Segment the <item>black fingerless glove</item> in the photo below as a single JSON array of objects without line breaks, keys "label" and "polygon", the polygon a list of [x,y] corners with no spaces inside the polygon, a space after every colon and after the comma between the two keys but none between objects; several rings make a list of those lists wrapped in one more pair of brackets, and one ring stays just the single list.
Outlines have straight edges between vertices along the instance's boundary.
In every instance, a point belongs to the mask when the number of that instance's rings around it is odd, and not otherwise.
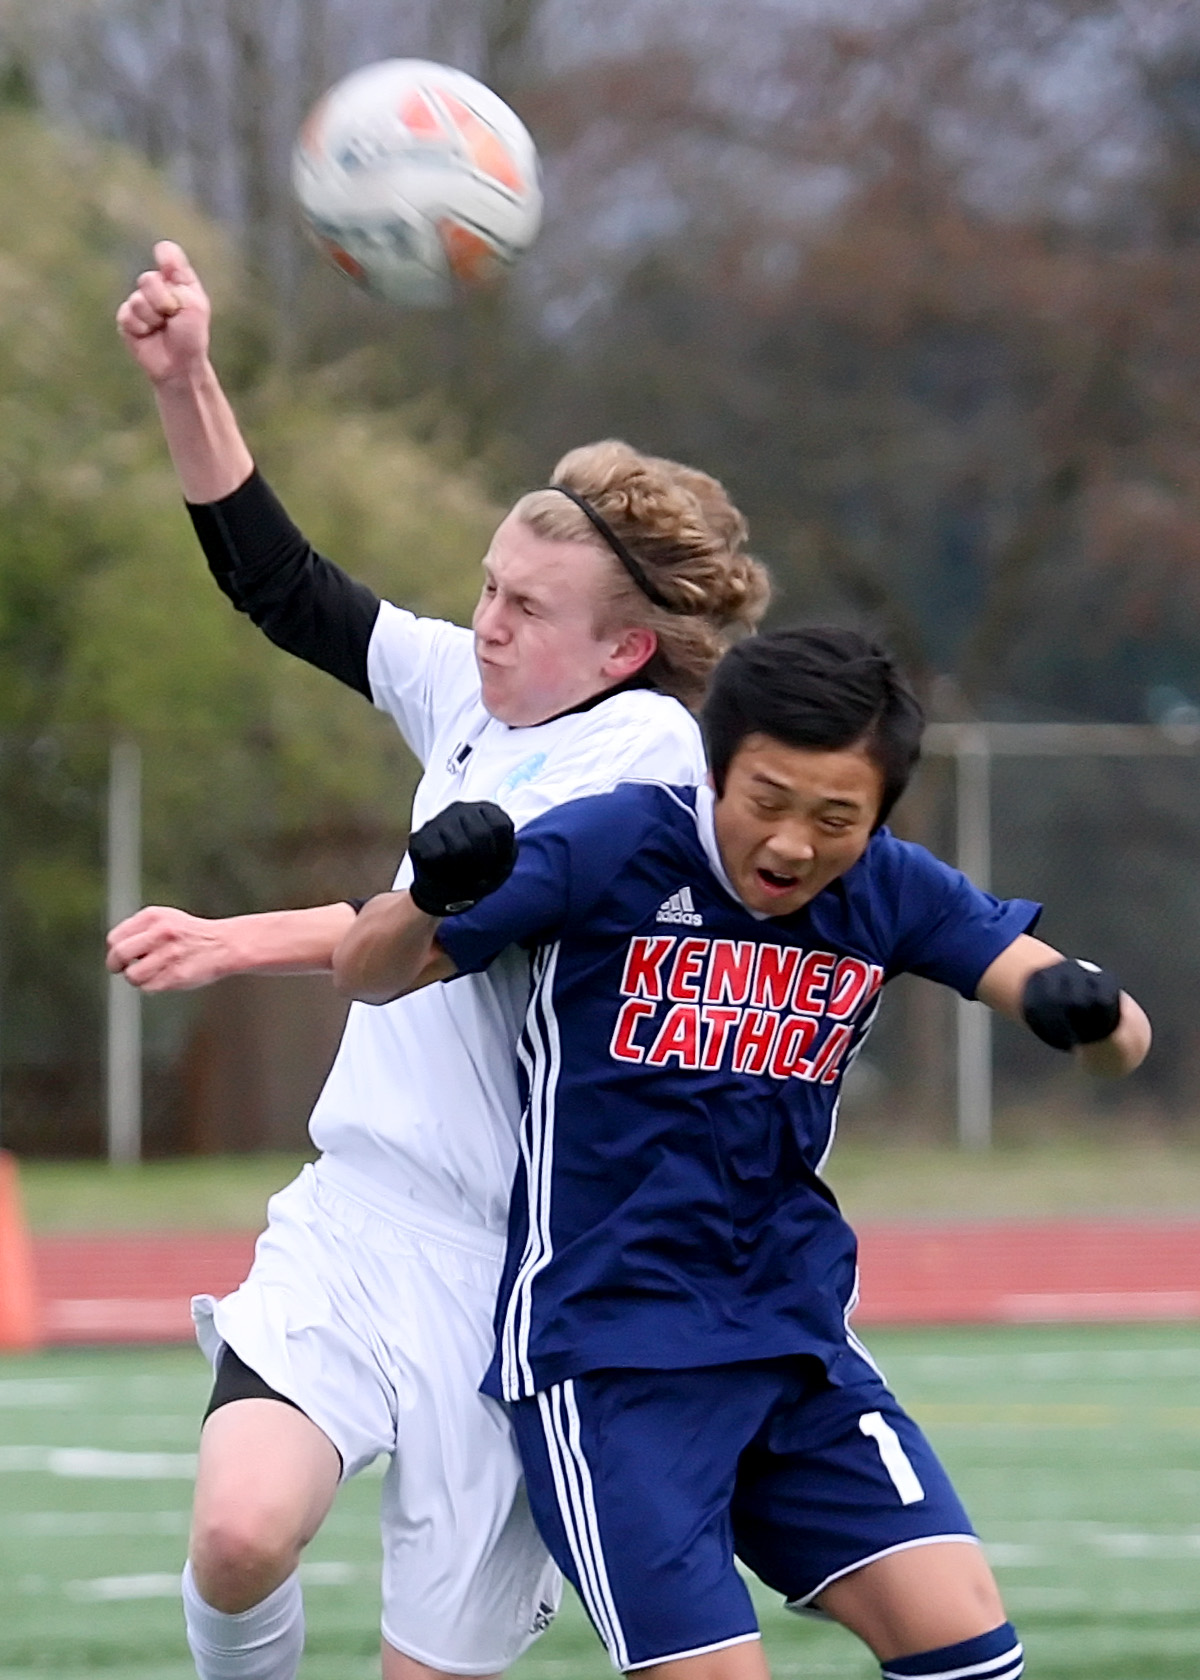
[{"label": "black fingerless glove", "polygon": [[517,854],[514,826],[506,812],[493,802],[457,802],[450,805],[412,834],[408,848],[415,875],[410,890],[413,902],[424,912],[439,917],[465,912],[504,883],[511,873]]},{"label": "black fingerless glove", "polygon": [[1120,987],[1115,978],[1104,970],[1075,959],[1064,960],[1034,972],[1026,982],[1022,999],[1022,1015],[1033,1032],[1051,1047],[1067,1052],[1077,1045],[1094,1043],[1109,1037],[1118,1025],[1120,1014]]}]

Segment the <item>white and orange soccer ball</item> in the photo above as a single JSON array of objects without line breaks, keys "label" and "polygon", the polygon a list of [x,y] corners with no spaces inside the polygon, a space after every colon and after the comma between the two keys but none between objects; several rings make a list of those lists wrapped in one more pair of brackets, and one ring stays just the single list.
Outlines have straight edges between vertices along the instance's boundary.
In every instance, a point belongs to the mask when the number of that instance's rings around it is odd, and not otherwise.
[{"label": "white and orange soccer ball", "polygon": [[493,281],[531,245],[539,229],[542,207],[538,156],[530,134],[509,106],[487,87],[462,71],[422,60],[396,58],[360,68],[333,86],[317,103],[302,126],[293,155],[293,186],[305,220],[321,249],[343,271],[372,294],[407,306],[449,303],[459,283],[473,288]]}]

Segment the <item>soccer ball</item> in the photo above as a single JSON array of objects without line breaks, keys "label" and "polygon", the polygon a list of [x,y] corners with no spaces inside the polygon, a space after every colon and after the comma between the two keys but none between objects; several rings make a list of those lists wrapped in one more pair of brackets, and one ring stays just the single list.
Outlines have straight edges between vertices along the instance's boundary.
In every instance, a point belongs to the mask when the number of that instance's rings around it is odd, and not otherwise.
[{"label": "soccer ball", "polygon": [[488,284],[532,244],[540,224],[542,203],[537,152],[526,127],[496,94],[463,71],[421,60],[396,58],[361,68],[334,85],[317,103],[300,129],[293,156],[293,185],[304,219],[322,250],[345,273],[372,294],[405,305],[442,305],[452,300],[458,282],[470,287]]}]

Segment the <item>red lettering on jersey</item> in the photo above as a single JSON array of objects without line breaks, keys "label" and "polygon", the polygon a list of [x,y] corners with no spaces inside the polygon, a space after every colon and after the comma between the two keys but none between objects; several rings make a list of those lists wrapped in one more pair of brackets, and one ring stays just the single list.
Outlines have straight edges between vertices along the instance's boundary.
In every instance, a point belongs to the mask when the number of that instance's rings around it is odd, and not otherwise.
[{"label": "red lettering on jersey", "polygon": [[685,937],[680,942],[670,974],[666,990],[666,997],[672,1001],[697,1002],[700,996],[699,977],[704,967],[704,958],[709,942],[703,938]]},{"label": "red lettering on jersey", "polygon": [[620,989],[622,995],[660,1000],[663,995],[661,971],[664,960],[676,941],[675,936],[640,936],[631,940]]},{"label": "red lettering on jersey", "polygon": [[879,965],[867,963],[857,958],[845,957],[838,964],[834,973],[827,1010],[829,1017],[838,1020],[848,1020],[878,991],[882,983],[883,971]]},{"label": "red lettering on jersey", "polygon": [[791,984],[800,956],[798,948],[786,948],[764,943],[760,948],[754,986],[753,1001],[756,1006],[770,1005],[777,1009],[783,1009],[786,1005]]},{"label": "red lettering on jersey", "polygon": [[811,1080],[832,1084],[837,1078],[843,1058],[853,1036],[853,1030],[848,1026],[839,1023],[832,1028],[808,1076]]},{"label": "red lettering on jersey", "polygon": [[721,1063],[730,1030],[739,1018],[741,1011],[734,1007],[705,1006],[701,1010],[701,1018],[709,1029],[702,1052],[701,1067],[707,1070],[718,1068]]},{"label": "red lettering on jersey", "polygon": [[791,1006],[798,1013],[819,1015],[823,1009],[828,981],[836,960],[831,954],[819,950],[805,954],[796,983]]},{"label": "red lettering on jersey", "polygon": [[681,1003],[673,1006],[666,1015],[654,1043],[646,1057],[647,1065],[664,1066],[671,1055],[677,1057],[681,1068],[696,1069],[699,1065],[699,1009],[694,1005]]},{"label": "red lettering on jersey", "polygon": [[654,1006],[650,1003],[630,998],[621,1005],[610,1042],[609,1051],[614,1058],[637,1063],[644,1060],[644,1050],[635,1043],[633,1035],[641,1020],[654,1015]]},{"label": "red lettering on jersey", "polygon": [[794,1075],[801,1078],[810,1077],[810,1069],[805,1057],[817,1034],[818,1022],[810,1017],[792,1015],[783,1022],[775,1043],[770,1065],[771,1076],[781,1079]]},{"label": "red lettering on jersey", "polygon": [[711,952],[704,990],[704,1002],[709,1003],[745,1004],[749,997],[756,946],[755,941],[734,941],[727,939],[718,939],[711,942]]},{"label": "red lettering on jersey", "polygon": [[780,1016],[775,1013],[752,1009],[743,1012],[735,1040],[733,1055],[733,1071],[740,1073],[760,1074],[766,1069],[771,1046],[780,1023]]}]

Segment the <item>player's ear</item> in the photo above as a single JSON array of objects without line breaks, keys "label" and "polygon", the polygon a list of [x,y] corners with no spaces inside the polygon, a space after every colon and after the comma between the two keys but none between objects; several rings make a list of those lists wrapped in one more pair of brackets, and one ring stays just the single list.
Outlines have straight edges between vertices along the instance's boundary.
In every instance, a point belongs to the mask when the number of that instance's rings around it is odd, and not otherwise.
[{"label": "player's ear", "polygon": [[613,650],[606,663],[610,674],[619,682],[632,676],[648,662],[657,650],[658,641],[656,632],[646,627],[630,626],[621,631],[614,639]]}]

